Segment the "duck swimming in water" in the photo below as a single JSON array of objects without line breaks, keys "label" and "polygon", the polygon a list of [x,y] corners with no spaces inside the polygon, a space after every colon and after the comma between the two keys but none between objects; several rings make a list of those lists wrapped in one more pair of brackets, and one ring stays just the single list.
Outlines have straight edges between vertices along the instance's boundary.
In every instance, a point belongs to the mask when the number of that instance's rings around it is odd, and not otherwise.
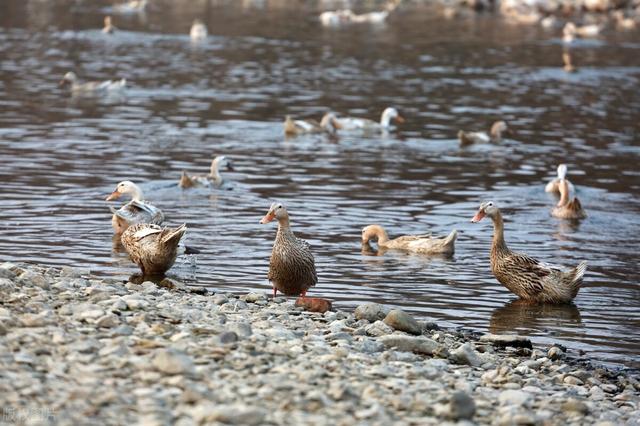
[{"label": "duck swimming in water", "polygon": [[372,240],[376,240],[379,247],[409,251],[421,254],[439,254],[452,255],[455,250],[455,242],[457,235],[457,231],[453,229],[447,237],[441,238],[436,238],[429,235],[407,235],[398,237],[394,239],[389,239],[388,234],[382,226],[378,225],[369,225],[362,229],[362,244],[367,244]]},{"label": "duck swimming in water", "polygon": [[141,189],[131,181],[123,181],[118,183],[115,189],[106,199],[106,201],[112,201],[117,199],[124,195],[130,195],[131,201],[121,207],[117,210],[111,208],[112,214],[112,226],[116,235],[122,234],[128,227],[135,224],[144,223],[161,224],[164,220],[164,215],[160,209],[144,201],[144,197]]}]

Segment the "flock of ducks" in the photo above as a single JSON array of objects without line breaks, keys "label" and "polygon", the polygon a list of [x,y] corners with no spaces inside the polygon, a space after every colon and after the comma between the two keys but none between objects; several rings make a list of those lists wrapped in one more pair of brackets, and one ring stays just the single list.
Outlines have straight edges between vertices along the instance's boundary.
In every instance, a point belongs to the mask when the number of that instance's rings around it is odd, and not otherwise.
[{"label": "flock of ducks", "polygon": [[[471,221],[476,223],[488,216],[493,222],[494,232],[490,256],[491,268],[496,279],[508,289],[525,301],[539,303],[568,303],[578,294],[587,265],[585,261],[568,270],[541,262],[524,254],[513,252],[507,247],[504,236],[504,224],[500,210],[494,202],[488,201],[481,204]],[[187,229],[185,223],[175,228],[160,227],[165,218],[161,210],[146,201],[140,187],[130,181],[121,181],[105,200],[112,201],[126,195],[131,199],[118,209],[111,207],[113,229],[132,261],[139,266],[144,276],[161,276],[173,265],[178,255],[182,253],[180,242]],[[269,264],[268,278],[272,285],[274,298],[278,291],[287,296],[305,297],[308,290],[317,284],[318,280],[313,254],[307,242],[296,237],[291,228],[289,215],[283,203],[275,202],[259,222],[264,225],[277,219],[278,225]],[[375,242],[379,248],[404,251],[424,255],[453,256],[458,231],[453,230],[445,237],[435,237],[429,234],[401,236],[391,239],[382,225],[373,224],[362,228],[361,241],[363,248],[370,249],[370,243]],[[575,187],[566,178],[567,166],[563,164],[558,166],[558,176],[546,184],[545,191],[560,195],[560,200],[551,212],[553,216],[565,219],[582,219],[586,216],[577,198],[569,198]],[[178,185],[183,188],[199,185],[209,187],[219,187],[222,183],[219,168],[232,169],[230,161],[224,156],[213,158],[209,175],[188,176],[183,172]]]},{"label": "flock of ducks", "polygon": [[[525,301],[540,303],[566,303],[575,298],[580,288],[587,265],[585,261],[568,270],[543,263],[527,255],[511,251],[505,242],[503,217],[496,203],[489,201],[481,204],[471,221],[476,223],[488,217],[493,221],[494,230],[490,259],[491,268],[496,279],[510,291]],[[178,255],[183,252],[180,242],[187,230],[186,223],[174,228],[160,226],[166,220],[161,210],[146,201],[140,187],[129,180],[120,182],[106,200],[115,201],[126,195],[129,200],[118,209],[111,207],[114,236],[119,239],[133,262],[139,266],[144,276],[162,276],[174,263]],[[318,283],[314,257],[307,242],[296,237],[291,228],[289,215],[285,206],[277,202],[272,204],[259,223],[266,224],[276,220],[278,225],[269,264],[268,278],[272,285],[274,298],[279,291],[284,295],[305,297],[308,290]],[[284,133],[289,136],[316,133],[326,133],[334,135],[339,131],[384,132],[405,121],[395,108],[389,107],[382,112],[379,121],[366,118],[344,116],[331,112],[325,114],[320,121],[294,119],[290,116],[285,116]],[[439,255],[450,256],[454,254],[457,231],[453,230],[445,237],[435,237],[431,235],[405,235],[391,239],[381,225],[373,224],[362,228],[361,242],[364,247],[375,241],[379,248],[405,251],[425,255]],[[558,176],[547,184],[545,191],[559,195],[559,200],[551,211],[552,216],[563,219],[583,219],[586,215],[579,200],[573,195],[575,188],[567,178],[567,166],[561,163],[557,170]],[[383,11],[357,14],[349,9],[325,12],[318,17],[321,23],[328,26],[365,22],[382,23],[396,8],[400,1],[391,1]],[[219,171],[233,169],[231,161],[223,155],[213,158],[208,175],[190,175],[183,171],[178,183],[179,187],[185,189],[196,186],[219,187],[224,183]],[[59,84],[70,87],[73,93],[90,93],[120,91],[126,86],[126,80],[111,80],[99,82],[81,82],[73,72],[68,72]],[[514,135],[506,121],[496,121],[487,132],[457,132],[461,145],[500,142],[504,136]],[[563,29],[563,40],[569,44],[577,37],[593,37],[599,34],[601,27],[596,25],[578,26],[569,21]],[[147,0],[135,0],[118,6],[113,10],[123,13],[141,11],[147,6]],[[194,20],[189,37],[194,41],[205,40],[208,34],[206,26],[199,20]],[[108,15],[104,20],[103,34],[112,34],[117,31]],[[634,25],[621,15],[616,18],[620,25],[628,27]]]}]

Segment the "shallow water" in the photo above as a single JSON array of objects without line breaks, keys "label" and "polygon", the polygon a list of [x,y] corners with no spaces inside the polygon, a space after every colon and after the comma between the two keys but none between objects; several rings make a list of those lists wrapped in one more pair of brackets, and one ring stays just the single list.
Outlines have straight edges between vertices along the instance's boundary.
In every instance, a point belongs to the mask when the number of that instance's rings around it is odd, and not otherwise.
[{"label": "shallow water", "polygon": [[[383,25],[324,29],[316,22],[319,6],[281,6],[279,2],[173,2],[152,0],[148,14],[113,17],[118,30],[111,38],[99,33],[105,2],[0,1],[0,84],[0,178],[3,183],[0,216],[0,251],[2,259],[91,268],[97,274],[125,279],[136,270],[121,252],[113,251],[108,203],[103,200],[119,180],[130,179],[141,184],[147,199],[163,209],[170,224],[188,223],[188,243],[205,250],[195,259],[180,259],[170,274],[216,291],[270,291],[266,275],[275,226],[257,224],[274,198],[286,202],[295,232],[313,245],[320,281],[311,294],[331,298],[343,309],[369,300],[394,305],[447,325],[529,335],[539,342],[558,341],[609,364],[640,367],[640,273],[637,267],[640,229],[638,120],[640,109],[640,40],[638,32],[606,34],[597,41],[580,41],[570,48],[578,73],[562,72],[560,32],[508,25],[490,14],[447,22],[434,9],[409,4]],[[492,277],[489,267],[490,222],[468,223],[481,200],[494,199],[504,210],[508,245],[542,260],[565,265],[589,261],[585,284],[573,306],[523,306]],[[408,122],[387,135],[283,138],[281,121],[285,114],[317,118],[328,109],[375,119],[389,104],[397,107]],[[373,222],[383,224],[392,235],[430,232],[443,236],[455,227],[460,233],[453,259],[428,258],[389,251],[378,257],[360,251],[360,228]],[[577,224],[549,217],[555,199],[543,191],[559,162],[566,162],[589,218]],[[130,86],[124,96],[74,98],[56,86],[68,69],[91,81],[126,76]],[[225,189],[181,191],[175,185],[182,170],[206,173],[213,155],[230,156],[237,170],[225,174]],[[507,119],[518,135],[500,144],[460,148],[455,137],[458,129],[485,129],[497,118]],[[206,41],[193,45],[186,34],[194,17],[204,18],[211,34]]]}]

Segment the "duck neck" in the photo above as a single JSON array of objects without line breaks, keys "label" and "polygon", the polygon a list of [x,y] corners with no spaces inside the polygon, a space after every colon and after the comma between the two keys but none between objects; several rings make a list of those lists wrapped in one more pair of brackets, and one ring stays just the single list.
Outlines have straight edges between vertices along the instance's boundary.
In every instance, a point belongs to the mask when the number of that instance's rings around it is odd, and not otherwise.
[{"label": "duck neck", "polygon": [[220,182],[221,181],[221,177],[218,170],[218,164],[216,160],[214,159],[211,164],[209,177],[216,182]]},{"label": "duck neck", "polygon": [[559,185],[560,199],[557,205],[559,207],[566,206],[569,202],[569,194],[568,185],[565,179],[560,179]]},{"label": "duck neck", "polygon": [[286,218],[278,219],[278,229],[276,239],[290,239],[294,237],[294,235],[290,227],[289,218],[285,217]]},{"label": "duck neck", "polygon": [[383,128],[387,128],[390,127],[390,123],[391,119],[390,114],[385,110],[382,114],[380,122],[380,124]]},{"label": "duck neck", "polygon": [[492,246],[492,254],[496,254],[508,252],[508,249],[504,237],[504,226],[503,219],[499,210],[492,218],[494,226],[494,230]]},{"label": "duck neck", "polygon": [[142,191],[137,185],[133,185],[131,193],[132,199],[133,201],[137,201],[140,202],[144,200],[143,192]]},{"label": "duck neck", "polygon": [[374,228],[374,234],[377,238],[377,242],[379,246],[385,245],[389,240],[389,238],[387,232],[381,226],[377,226],[375,227]]}]

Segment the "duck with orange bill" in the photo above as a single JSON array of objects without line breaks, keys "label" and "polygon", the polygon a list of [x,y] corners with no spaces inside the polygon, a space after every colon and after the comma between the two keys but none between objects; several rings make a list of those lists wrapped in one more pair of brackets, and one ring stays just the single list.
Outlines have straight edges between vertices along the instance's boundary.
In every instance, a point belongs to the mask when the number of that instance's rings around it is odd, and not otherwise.
[{"label": "duck with orange bill", "polygon": [[284,205],[278,202],[274,202],[259,223],[264,224],[277,220],[278,227],[270,259],[268,278],[273,287],[273,297],[279,291],[287,296],[300,296],[304,298],[308,289],[317,284],[317,276],[314,257],[307,242],[296,237],[291,228],[289,215]]},{"label": "duck with orange bill", "polygon": [[116,235],[122,234],[130,225],[142,223],[149,223],[159,225],[164,221],[164,215],[160,209],[144,201],[144,196],[140,187],[132,182],[127,180],[118,183],[115,189],[110,195],[106,197],[106,201],[111,201],[116,200],[125,194],[132,199],[117,210],[111,207],[112,215],[112,225]]},{"label": "duck with orange bill", "polygon": [[405,119],[400,115],[396,109],[392,107],[388,107],[383,111],[379,122],[367,118],[351,117],[337,117],[338,129],[348,131],[360,130],[361,131],[386,131],[392,129],[392,122],[399,123],[404,123]]},{"label": "duck with orange bill", "polygon": [[476,223],[488,216],[493,222],[494,232],[490,255],[491,268],[496,279],[510,291],[524,300],[535,303],[569,303],[576,297],[582,284],[587,265],[586,261],[580,262],[576,267],[567,269],[541,262],[527,255],[512,251],[508,248],[504,238],[504,222],[498,206],[492,200],[481,204],[471,222]]}]

